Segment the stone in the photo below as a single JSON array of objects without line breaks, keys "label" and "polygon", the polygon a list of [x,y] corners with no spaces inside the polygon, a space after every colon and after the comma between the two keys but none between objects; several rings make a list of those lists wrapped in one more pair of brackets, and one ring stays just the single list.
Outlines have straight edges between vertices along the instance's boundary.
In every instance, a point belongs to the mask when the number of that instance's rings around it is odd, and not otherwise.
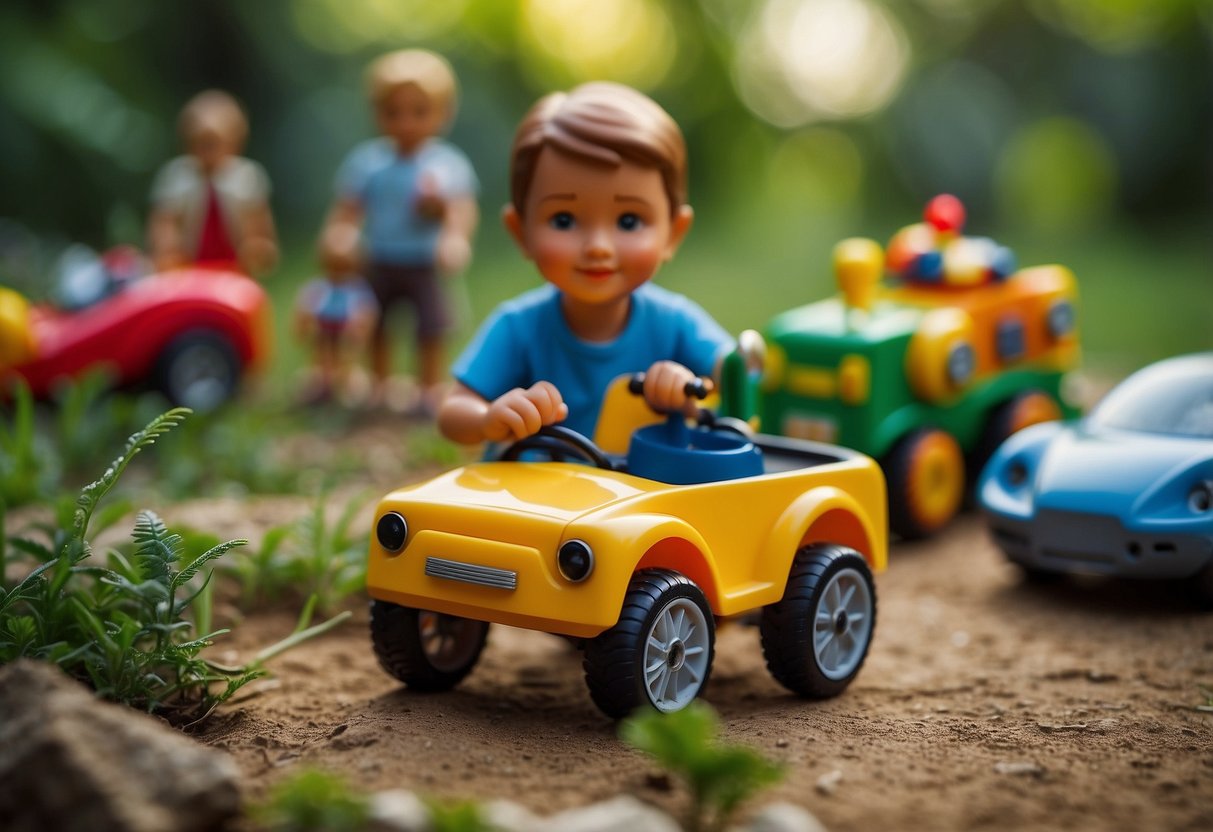
[{"label": "stone", "polygon": [[543,821],[527,808],[515,802],[504,800],[493,800],[481,805],[481,817],[487,827],[494,832],[533,832],[543,826]]},{"label": "stone", "polygon": [[681,827],[667,814],[630,796],[621,796],[582,808],[565,811],[546,819],[538,829],[544,832],[681,832]]},{"label": "stone", "polygon": [[735,832],[826,832],[826,829],[815,816],[802,807],[786,802],[779,802],[768,805],[758,812],[747,823],[736,828]]},{"label": "stone", "polygon": [[50,664],[22,659],[0,669],[0,829],[11,832],[201,832],[217,829],[240,813],[239,771],[231,757],[200,745],[155,718],[126,707],[100,701],[91,692]]},{"label": "stone", "polygon": [[394,789],[373,794],[370,798],[368,828],[368,832],[428,832],[432,829],[430,810],[422,800],[413,793],[402,789]]},{"label": "stone", "polygon": [[815,787],[819,793],[828,796],[834,795],[843,779],[843,773],[839,770],[833,770],[820,776],[815,783]]}]

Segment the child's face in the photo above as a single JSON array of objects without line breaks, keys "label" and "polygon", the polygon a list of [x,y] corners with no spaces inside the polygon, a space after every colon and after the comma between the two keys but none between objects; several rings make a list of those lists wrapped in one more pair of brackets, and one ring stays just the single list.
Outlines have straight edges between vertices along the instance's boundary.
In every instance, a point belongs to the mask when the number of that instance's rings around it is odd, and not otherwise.
[{"label": "child's face", "polygon": [[223,131],[218,124],[207,124],[195,128],[189,135],[187,141],[187,151],[195,157],[203,170],[209,173],[216,171],[227,158],[236,154],[239,148],[230,131]]},{"label": "child's face", "polygon": [[691,223],[691,209],[684,205],[672,217],[668,198],[659,170],[625,161],[617,168],[585,161],[546,147],[540,153],[522,217],[510,205],[503,219],[528,259],[533,260],[543,277],[574,301],[587,304],[608,304],[624,298],[652,277],[662,263],[672,257]]},{"label": "child's face", "polygon": [[433,100],[418,87],[410,83],[395,88],[379,102],[376,114],[380,132],[394,140],[400,150],[408,154],[415,150],[426,140],[440,132],[446,119],[446,108]]}]

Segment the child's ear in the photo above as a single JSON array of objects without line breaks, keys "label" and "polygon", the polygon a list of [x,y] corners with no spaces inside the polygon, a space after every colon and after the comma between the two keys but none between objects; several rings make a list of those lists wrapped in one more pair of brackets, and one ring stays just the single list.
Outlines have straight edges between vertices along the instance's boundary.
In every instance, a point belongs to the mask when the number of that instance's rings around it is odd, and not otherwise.
[{"label": "child's ear", "polygon": [[512,204],[507,204],[502,210],[502,221],[510,235],[512,237],[526,259],[532,259],[526,242],[525,231],[522,217]]},{"label": "child's ear", "polygon": [[692,225],[694,217],[693,210],[689,204],[683,204],[674,215],[671,220],[670,232],[663,258],[667,260],[672,258]]}]

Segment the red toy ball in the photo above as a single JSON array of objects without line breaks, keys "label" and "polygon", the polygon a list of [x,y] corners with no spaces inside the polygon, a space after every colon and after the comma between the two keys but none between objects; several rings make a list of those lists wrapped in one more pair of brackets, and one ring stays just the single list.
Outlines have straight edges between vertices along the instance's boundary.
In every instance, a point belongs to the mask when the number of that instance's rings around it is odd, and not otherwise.
[{"label": "red toy ball", "polygon": [[924,211],[924,220],[938,232],[949,232],[959,234],[964,226],[966,217],[965,208],[958,198],[949,194],[940,194],[929,201]]}]

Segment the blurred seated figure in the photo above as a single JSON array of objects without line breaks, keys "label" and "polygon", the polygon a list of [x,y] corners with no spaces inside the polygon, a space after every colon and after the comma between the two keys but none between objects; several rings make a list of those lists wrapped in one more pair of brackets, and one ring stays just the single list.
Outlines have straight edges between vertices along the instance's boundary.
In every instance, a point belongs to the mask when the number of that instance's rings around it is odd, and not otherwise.
[{"label": "blurred seated figure", "polygon": [[268,200],[270,189],[268,178],[259,164],[241,156],[249,126],[242,110],[233,97],[219,90],[206,90],[189,101],[181,112],[179,126],[186,153],[168,162],[158,172],[151,191],[152,210],[147,230],[150,252],[158,271],[193,264],[231,268],[257,275],[273,268],[278,256],[276,234]]}]

